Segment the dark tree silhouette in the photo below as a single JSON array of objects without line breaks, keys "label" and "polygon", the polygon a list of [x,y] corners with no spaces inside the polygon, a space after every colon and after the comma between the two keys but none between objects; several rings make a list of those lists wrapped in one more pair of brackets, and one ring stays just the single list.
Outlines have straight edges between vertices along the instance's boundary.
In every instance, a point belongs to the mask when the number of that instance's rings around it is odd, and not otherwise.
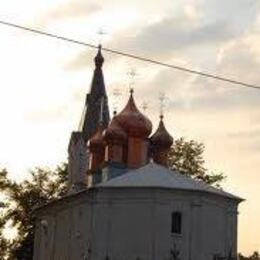
[{"label": "dark tree silhouette", "polygon": [[217,174],[209,171],[205,167],[205,162],[203,156],[204,150],[205,148],[203,144],[193,140],[187,141],[183,138],[175,140],[173,144],[169,153],[168,160],[169,167],[173,170],[177,170],[183,174],[191,177],[198,180],[203,181],[208,184],[220,187],[220,183],[225,179],[225,177],[222,172]]},{"label": "dark tree silhouette", "polygon": [[[6,203],[2,205],[0,219],[0,255],[0,259],[6,259],[3,257],[8,257],[8,259],[25,259],[27,260],[32,259],[33,253],[34,225],[34,217],[33,210],[38,207],[62,196],[66,192],[67,164],[63,164],[53,171],[48,169],[37,168],[30,173],[30,178],[18,184],[9,178],[5,169],[0,172],[0,189]],[[7,241],[4,237],[2,232],[1,232],[7,223],[13,228],[17,229],[17,237],[12,241]]]},{"label": "dark tree silhouette", "polygon": [[242,260],[260,260],[260,255],[258,251],[256,251],[250,256],[246,257],[241,254],[239,254],[239,258],[237,259]]}]

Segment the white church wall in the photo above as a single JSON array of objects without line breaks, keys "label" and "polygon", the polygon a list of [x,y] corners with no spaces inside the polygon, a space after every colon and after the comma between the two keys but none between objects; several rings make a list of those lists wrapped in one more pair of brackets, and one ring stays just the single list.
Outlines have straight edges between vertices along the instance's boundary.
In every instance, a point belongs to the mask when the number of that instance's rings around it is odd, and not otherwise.
[{"label": "white church wall", "polygon": [[94,226],[95,239],[92,243],[96,245],[93,249],[93,256],[97,251],[98,256],[93,259],[104,259],[106,254],[116,260],[127,259],[135,259],[139,256],[142,259],[151,259],[152,245],[152,206],[151,202],[139,200],[135,195],[131,198],[126,194],[120,192],[120,194],[111,194],[105,193],[100,195],[98,199],[99,203],[95,205],[94,214],[95,223]]},{"label": "white church wall", "polygon": [[55,218],[51,215],[47,215],[42,218],[36,223],[36,232],[34,250],[37,254],[35,255],[35,259],[40,260],[50,259],[53,250],[55,231]]},{"label": "white church wall", "polygon": [[70,219],[69,217],[70,209],[59,212],[56,216],[56,220],[55,237],[54,249],[53,258],[56,259],[68,260],[69,258],[69,242],[70,228],[69,230],[70,223]]},{"label": "white church wall", "polygon": [[190,241],[189,260],[194,260],[201,259],[201,254],[203,251],[203,247],[204,245],[202,241],[201,236],[203,226],[202,217],[203,214],[202,209],[202,205],[201,196],[195,196],[192,200],[190,207],[190,232],[189,237]]},{"label": "white church wall", "polygon": [[90,228],[92,224],[92,216],[91,205],[88,203],[82,203],[82,204],[74,206],[71,207],[70,212],[71,216],[70,221],[70,241],[69,245],[70,249],[70,259],[83,259],[88,255],[88,251],[89,251],[91,247],[90,243],[91,239],[91,232]]},{"label": "white church wall", "polygon": [[[237,218],[236,211],[229,212],[230,208],[230,201],[225,200],[217,198],[213,199],[204,198],[201,211],[202,231],[200,235],[201,241],[203,248],[201,258],[203,260],[213,259],[213,255],[217,255],[223,257],[227,257],[230,250],[234,251],[233,247],[237,248],[236,247],[237,239],[234,235],[234,224],[233,220]],[[232,208],[236,208],[236,204],[232,202]],[[231,221],[229,221],[229,213],[231,218]]]},{"label": "white church wall", "polygon": [[[236,244],[236,208],[235,203],[226,202],[226,199],[199,193],[169,190],[151,189],[98,189],[87,193],[83,193],[76,197],[67,198],[67,203],[60,202],[51,206],[51,211],[47,208],[42,211],[46,217],[39,218],[37,225],[44,219],[50,222],[50,232],[53,238],[47,236],[50,246],[47,250],[44,246],[44,236],[42,228],[37,228],[35,243],[35,260],[64,260],[68,259],[72,260],[83,259],[91,255],[91,260],[105,260],[106,255],[112,260],[134,260],[138,257],[142,260],[163,260],[170,256],[170,249],[180,251],[181,260],[212,260],[214,253],[226,254],[231,242]],[[182,216],[182,234],[171,234],[171,214],[176,211],[181,212]]]},{"label": "white church wall", "polygon": [[[166,216],[160,216],[163,218],[167,218],[168,233],[170,233],[170,243],[169,248],[173,248],[176,247],[176,250],[180,251],[180,255],[181,259],[188,259],[190,246],[190,226],[191,228],[190,221],[190,208],[191,198],[188,196],[180,193],[180,194],[175,195],[173,194],[169,194],[171,201],[170,207],[168,208],[168,212]],[[171,230],[171,216],[173,212],[180,212],[182,217],[182,221],[181,234],[172,234],[170,228]],[[162,234],[162,237],[166,235]]]}]

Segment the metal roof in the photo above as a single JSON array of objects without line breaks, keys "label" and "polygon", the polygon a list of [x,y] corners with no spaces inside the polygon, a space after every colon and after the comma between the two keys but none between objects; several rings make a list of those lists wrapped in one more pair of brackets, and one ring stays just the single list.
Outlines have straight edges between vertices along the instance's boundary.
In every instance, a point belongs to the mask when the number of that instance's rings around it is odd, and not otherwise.
[{"label": "metal roof", "polygon": [[221,189],[218,189],[206,184],[201,181],[195,180],[187,176],[182,175],[176,171],[173,171],[163,166],[159,165],[155,163],[150,163],[142,167],[134,170],[130,170],[123,175],[109,180],[110,181],[103,182],[97,185],[97,187],[121,188],[124,187],[128,188],[133,187],[139,187],[137,188],[146,187],[163,188],[181,190],[197,191],[211,193],[233,199],[242,201],[243,199],[226,192]]}]

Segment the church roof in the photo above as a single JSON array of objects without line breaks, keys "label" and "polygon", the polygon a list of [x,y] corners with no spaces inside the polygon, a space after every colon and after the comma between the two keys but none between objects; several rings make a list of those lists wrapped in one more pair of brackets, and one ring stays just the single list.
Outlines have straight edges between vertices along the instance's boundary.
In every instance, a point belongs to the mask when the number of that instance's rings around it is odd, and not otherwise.
[{"label": "church roof", "polygon": [[223,196],[235,200],[242,201],[242,199],[238,197],[219,189],[213,187],[208,185],[203,182],[195,180],[187,176],[182,175],[176,171],[173,171],[163,166],[154,163],[150,163],[139,169],[131,170],[123,175],[109,180],[109,181],[98,184],[97,187],[116,188],[123,188],[121,187],[129,188],[133,187],[138,188],[145,187],[160,188],[182,190],[195,191],[211,193],[217,195]]}]

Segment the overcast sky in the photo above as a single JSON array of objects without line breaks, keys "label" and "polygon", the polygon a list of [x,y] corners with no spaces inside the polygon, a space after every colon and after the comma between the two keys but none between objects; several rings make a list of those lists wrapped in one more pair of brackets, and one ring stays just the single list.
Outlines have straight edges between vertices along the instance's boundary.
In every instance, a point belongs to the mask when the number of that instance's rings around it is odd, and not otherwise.
[{"label": "overcast sky", "polygon": [[[128,1],[110,0],[105,1],[65,0],[25,0],[0,0],[0,19],[29,26],[95,44],[99,43],[98,31],[102,28],[106,33],[102,40],[104,46],[132,53],[170,63],[224,76],[254,84],[260,85],[260,2],[256,0],[162,0]],[[239,212],[239,250],[246,253],[260,248],[260,205],[259,201],[260,165],[260,91],[245,88],[211,80],[110,54],[104,53],[105,58],[104,71],[111,108],[115,105],[119,111],[127,100],[129,85],[128,71],[133,68],[138,72],[134,82],[136,102],[141,106],[143,102],[149,103],[146,112],[157,127],[159,111],[159,96],[162,91],[167,97],[165,113],[167,127],[175,138],[181,136],[203,142],[206,147],[205,156],[207,167],[215,171],[225,172],[227,180],[224,184],[225,189],[248,200],[241,205]],[[36,166],[53,166],[65,160],[70,133],[77,129],[92,75],[94,50],[17,30],[0,25],[0,115],[1,123],[0,146],[0,165],[8,169],[12,177],[20,180],[27,176],[29,168]],[[113,93],[115,89],[120,89],[121,97],[115,99]]]}]

